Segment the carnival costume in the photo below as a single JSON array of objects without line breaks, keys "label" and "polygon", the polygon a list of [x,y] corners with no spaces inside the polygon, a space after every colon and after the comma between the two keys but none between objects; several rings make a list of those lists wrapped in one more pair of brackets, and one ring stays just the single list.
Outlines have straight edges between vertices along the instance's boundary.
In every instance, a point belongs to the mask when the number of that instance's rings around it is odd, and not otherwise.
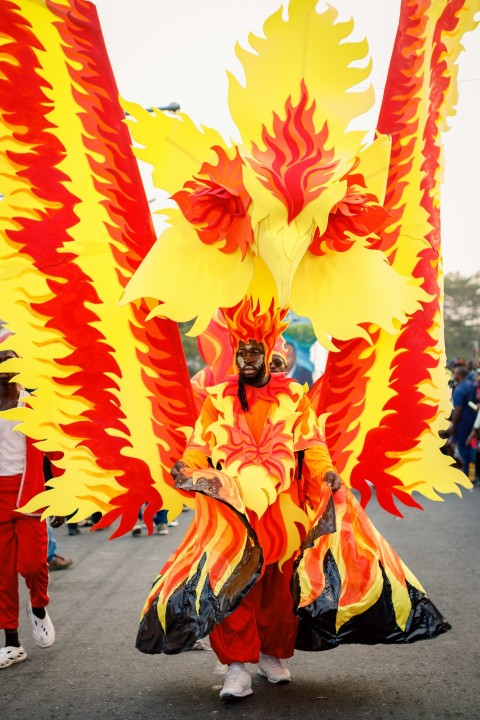
[{"label": "carnival costume", "polygon": [[[265,38],[251,37],[253,51],[237,50],[246,74],[245,86],[230,76],[229,105],[242,140],[230,145],[212,128],[199,128],[185,115],[173,116],[125,102],[121,110],[92,4],[82,0],[36,3],[22,0],[1,5],[12,39],[3,53],[22,54],[23,89],[36,113],[15,94],[16,63],[3,62],[3,121],[9,132],[4,158],[6,230],[2,245],[7,321],[18,333],[18,369],[39,392],[34,409],[22,417],[24,432],[63,452],[61,477],[24,509],[48,506],[47,514],[75,515],[78,520],[100,510],[104,527],[121,518],[115,536],[133,527],[140,504],[147,502],[146,523],[162,504],[175,518],[184,503],[195,504],[196,518],[178,550],[161,570],[143,612],[137,646],[145,652],[181,652],[235,614],[273,567],[291,569],[296,648],[324,650],[344,642],[407,642],[435,636],[449,628],[420,585],[372,525],[346,485],[358,491],[365,506],[374,487],[380,505],[400,516],[399,503],[420,508],[414,492],[434,500],[470,484],[440,451],[439,430],[447,426],[450,409],[444,366],[439,208],[441,131],[452,108],[462,33],[475,28],[475,3],[403,0],[398,31],[377,128],[355,124],[373,105],[367,42],[350,40],[353,22],[340,22],[333,6],[317,13],[315,0],[291,0],[285,20],[281,9],[264,23]],[[271,353],[287,307],[311,320],[317,339],[330,351],[325,375],[308,393],[291,380],[275,378],[248,400],[263,405],[265,425],[252,425],[236,406],[235,380],[224,378],[210,390],[185,455],[194,465],[189,481],[176,490],[168,471],[181,456],[197,416],[176,323],[196,319],[191,333],[202,334],[220,307],[236,340],[258,338]],[[154,185],[169,192],[178,207],[168,210],[170,226],[156,242],[123,117],[126,110],[137,157],[152,164]],[[321,480],[326,467],[335,467],[345,484],[333,497]],[[28,348],[20,330],[29,328]],[[28,286],[29,308],[22,300]],[[306,453],[300,468],[297,452]],[[152,416],[151,426],[138,420]]]}]

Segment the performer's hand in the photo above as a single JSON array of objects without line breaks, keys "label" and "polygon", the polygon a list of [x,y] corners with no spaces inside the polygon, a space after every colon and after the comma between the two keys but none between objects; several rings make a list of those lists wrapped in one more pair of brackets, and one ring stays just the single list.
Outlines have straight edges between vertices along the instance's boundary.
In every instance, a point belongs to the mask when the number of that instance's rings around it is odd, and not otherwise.
[{"label": "performer's hand", "polygon": [[171,474],[174,479],[174,487],[177,487],[187,480],[186,476],[182,472],[183,469],[188,467],[186,463],[180,460],[181,461],[177,461],[170,471]]},{"label": "performer's hand", "polygon": [[59,528],[61,526],[65,523],[66,518],[63,516],[51,516],[49,520],[50,526],[55,529]]},{"label": "performer's hand", "polygon": [[324,474],[323,480],[331,487],[332,492],[335,492],[339,490],[341,483],[341,479],[334,471],[329,471]]}]

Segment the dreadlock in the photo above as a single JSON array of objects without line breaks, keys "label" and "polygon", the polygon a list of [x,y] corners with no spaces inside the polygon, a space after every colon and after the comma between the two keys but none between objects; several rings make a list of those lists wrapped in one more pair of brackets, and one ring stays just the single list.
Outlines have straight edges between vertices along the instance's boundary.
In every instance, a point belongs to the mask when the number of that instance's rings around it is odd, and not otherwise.
[{"label": "dreadlock", "polygon": [[237,394],[243,411],[248,413],[249,408],[245,384],[242,378],[239,376],[238,385],[238,392]]}]

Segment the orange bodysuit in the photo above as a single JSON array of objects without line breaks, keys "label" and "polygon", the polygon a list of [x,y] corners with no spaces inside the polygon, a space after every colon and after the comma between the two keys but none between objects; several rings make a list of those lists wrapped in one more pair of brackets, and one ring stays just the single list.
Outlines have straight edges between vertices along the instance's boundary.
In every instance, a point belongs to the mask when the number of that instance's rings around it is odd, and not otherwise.
[{"label": "orange bodysuit", "polygon": [[[212,646],[222,663],[241,662],[258,662],[260,652],[282,658],[289,658],[294,652],[298,621],[294,613],[290,585],[294,561],[300,545],[311,525],[311,515],[315,507],[315,500],[322,491],[322,480],[326,472],[334,469],[313,410],[300,385],[284,376],[275,376],[264,388],[247,387],[248,413],[242,410],[237,396],[238,378],[209,389],[193,434],[182,459],[193,470],[206,469],[211,464],[236,479],[246,507],[249,522],[256,534],[263,553],[264,566],[262,575],[234,612],[214,628],[211,637]],[[297,477],[295,454],[304,451],[304,461],[309,471],[308,487]],[[257,480],[261,490],[250,488]]]}]

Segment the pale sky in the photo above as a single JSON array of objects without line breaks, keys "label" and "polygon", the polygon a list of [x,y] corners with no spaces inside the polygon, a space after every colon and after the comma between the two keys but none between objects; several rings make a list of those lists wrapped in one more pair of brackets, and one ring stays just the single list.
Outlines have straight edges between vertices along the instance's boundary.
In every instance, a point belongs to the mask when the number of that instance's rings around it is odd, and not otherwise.
[{"label": "pale sky", "polygon": [[[241,76],[242,69],[234,53],[235,44],[248,45],[248,33],[262,34],[263,21],[283,3],[279,0],[114,0],[95,0],[107,48],[119,90],[123,97],[146,106],[160,106],[176,100],[196,123],[214,127],[226,137],[238,138],[238,134],[228,113],[226,68]],[[442,194],[442,234],[445,271],[470,275],[480,270],[480,231],[479,227],[480,189],[480,135],[478,130],[480,114],[480,27],[464,37],[465,51],[459,59],[459,99],[456,115],[450,119],[450,129],[445,135],[445,178]],[[330,0],[344,19],[353,16],[358,36],[367,36],[373,61],[372,81],[380,103],[398,20],[400,0]],[[146,181],[148,198],[152,198],[152,189]]]}]

